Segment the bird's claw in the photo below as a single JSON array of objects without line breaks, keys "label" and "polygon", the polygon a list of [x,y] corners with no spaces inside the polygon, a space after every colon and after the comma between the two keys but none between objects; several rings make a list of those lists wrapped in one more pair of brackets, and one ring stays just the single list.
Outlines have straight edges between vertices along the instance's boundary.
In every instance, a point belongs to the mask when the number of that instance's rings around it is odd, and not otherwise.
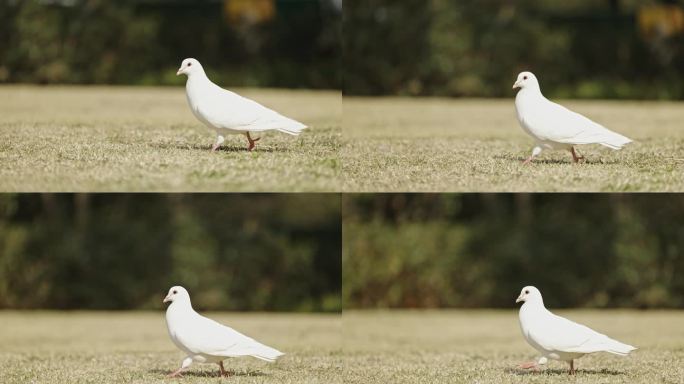
[{"label": "bird's claw", "polygon": [[248,139],[249,143],[248,151],[252,151],[255,147],[255,143],[260,140],[260,137],[255,139],[251,139],[248,135]]}]

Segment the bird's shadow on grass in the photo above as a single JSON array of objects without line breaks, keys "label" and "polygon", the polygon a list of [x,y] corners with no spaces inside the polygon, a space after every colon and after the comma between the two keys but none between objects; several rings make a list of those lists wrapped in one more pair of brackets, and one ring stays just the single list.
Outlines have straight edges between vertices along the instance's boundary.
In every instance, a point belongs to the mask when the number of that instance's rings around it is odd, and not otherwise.
[{"label": "bird's shadow on grass", "polygon": [[[507,368],[503,370],[505,373],[512,374],[520,376],[535,375],[542,375],[553,376],[564,375],[569,376],[569,369],[544,369],[536,371],[534,370],[527,370],[519,368]],[[577,369],[575,374],[583,375],[581,374],[594,375],[609,375],[616,376],[625,374],[626,372],[607,369]]]},{"label": "bird's shadow on grass", "polygon": [[[283,147],[261,147],[257,146],[253,151],[249,151],[246,146],[224,146],[219,147],[216,152],[228,152],[232,153],[249,152],[257,152],[255,153],[263,152],[270,153],[281,152],[281,153],[291,151],[287,148]],[[159,149],[175,149],[195,151],[199,151],[212,152],[212,145],[191,144],[187,145],[168,143],[157,143],[152,146]]]},{"label": "bird's shadow on grass", "polygon": [[[202,371],[190,370],[186,371],[181,374],[181,377],[221,377],[219,369],[215,370],[200,370]],[[240,377],[250,377],[267,376],[267,374],[261,371],[251,371],[230,371],[228,378],[233,376]],[[148,371],[148,373],[162,376],[167,377],[172,371],[165,370],[161,369],[153,369]]]},{"label": "bird's shadow on grass", "polygon": [[[559,159],[537,159],[532,160],[531,164],[526,165],[542,164],[551,165],[551,164],[582,165],[584,164],[589,165],[602,165],[617,164],[620,162],[616,160],[606,160],[596,159],[590,160],[584,159],[579,163],[575,163],[571,160]],[[493,158],[500,160],[516,161],[522,164],[527,158],[526,157],[522,157],[510,155],[498,155]]]}]

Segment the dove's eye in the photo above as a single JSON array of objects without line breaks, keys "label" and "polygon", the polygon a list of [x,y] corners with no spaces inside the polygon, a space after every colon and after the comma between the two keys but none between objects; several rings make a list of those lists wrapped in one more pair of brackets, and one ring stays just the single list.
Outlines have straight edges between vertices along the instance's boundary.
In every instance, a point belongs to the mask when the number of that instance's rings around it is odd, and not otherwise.
[{"label": "dove's eye", "polygon": [[188,63],[187,65],[189,68],[192,64],[193,63]]},{"label": "dove's eye", "polygon": [[173,294],[177,294],[177,291],[175,290],[174,289]]},{"label": "dove's eye", "polygon": [[[527,290],[526,289],[525,294],[529,294],[529,290]],[[174,291],[174,293],[175,293],[175,292]]]},{"label": "dove's eye", "polygon": [[524,75],[523,80],[527,80],[528,78],[529,77],[525,76]]}]

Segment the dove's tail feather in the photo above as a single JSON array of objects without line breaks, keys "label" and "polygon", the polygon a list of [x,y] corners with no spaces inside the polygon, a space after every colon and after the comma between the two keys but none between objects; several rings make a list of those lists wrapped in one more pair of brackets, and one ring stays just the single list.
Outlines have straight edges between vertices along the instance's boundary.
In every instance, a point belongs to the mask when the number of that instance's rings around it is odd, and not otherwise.
[{"label": "dove's tail feather", "polygon": [[271,347],[261,344],[253,346],[250,356],[269,362],[274,362],[281,356],[285,354]]},{"label": "dove's tail feather", "polygon": [[622,356],[626,356],[632,351],[638,349],[630,345],[611,339],[610,338],[610,342],[606,343],[605,350],[603,351]]},{"label": "dove's tail feather", "polygon": [[221,356],[230,357],[249,356],[272,363],[276,361],[281,356],[285,354],[282,352],[253,340],[249,340],[249,342],[241,345],[234,346],[227,350],[216,353],[216,355]]},{"label": "dove's tail feather", "polygon": [[566,352],[594,353],[595,352],[606,352],[622,356],[625,356],[637,348],[618,341],[601,334],[596,337],[591,339],[576,348],[571,349]]},{"label": "dove's tail feather", "polygon": [[281,115],[277,115],[254,122],[250,125],[239,127],[238,130],[253,132],[260,132],[274,130],[292,135],[297,135],[304,129],[308,127],[306,125],[294,120]]},{"label": "dove's tail feather", "polygon": [[307,126],[295,120],[294,120],[287,118],[287,124],[276,129],[280,132],[292,135],[299,135],[303,129],[307,128]]},{"label": "dove's tail feather", "polygon": [[619,150],[625,145],[632,142],[632,140],[624,136],[614,132],[608,130],[602,135],[601,139],[598,143],[605,146],[615,150]]}]

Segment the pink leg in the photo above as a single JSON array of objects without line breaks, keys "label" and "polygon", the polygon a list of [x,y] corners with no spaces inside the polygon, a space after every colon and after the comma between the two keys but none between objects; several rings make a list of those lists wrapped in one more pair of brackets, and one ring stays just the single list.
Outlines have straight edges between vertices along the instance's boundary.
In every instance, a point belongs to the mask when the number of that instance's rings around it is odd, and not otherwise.
[{"label": "pink leg", "polygon": [[571,152],[573,157],[573,161],[576,163],[577,163],[581,160],[584,160],[584,156],[578,156],[577,152],[575,151],[574,147],[571,147]]},{"label": "pink leg", "polygon": [[179,368],[179,369],[173,372],[168,375],[166,376],[170,378],[173,377],[182,377],[182,374],[183,368]]},{"label": "pink leg", "polygon": [[252,151],[255,147],[255,143],[260,140],[260,138],[252,139],[249,132],[246,133],[249,143],[248,151]]},{"label": "pink leg", "polygon": [[525,165],[530,164],[532,161],[534,157],[535,156],[531,156],[525,160],[522,164]]},{"label": "pink leg", "polygon": [[219,147],[221,145],[217,144],[213,144],[212,147],[211,151],[212,149],[212,151],[216,151]]},{"label": "pink leg", "polygon": [[227,377],[232,376],[232,373],[225,370],[223,364],[222,360],[220,363],[219,361],[220,371],[220,375],[223,377]]},{"label": "pink leg", "polygon": [[519,368],[528,369],[538,370],[539,367],[537,363],[533,361],[534,362],[528,362],[520,364]]}]

